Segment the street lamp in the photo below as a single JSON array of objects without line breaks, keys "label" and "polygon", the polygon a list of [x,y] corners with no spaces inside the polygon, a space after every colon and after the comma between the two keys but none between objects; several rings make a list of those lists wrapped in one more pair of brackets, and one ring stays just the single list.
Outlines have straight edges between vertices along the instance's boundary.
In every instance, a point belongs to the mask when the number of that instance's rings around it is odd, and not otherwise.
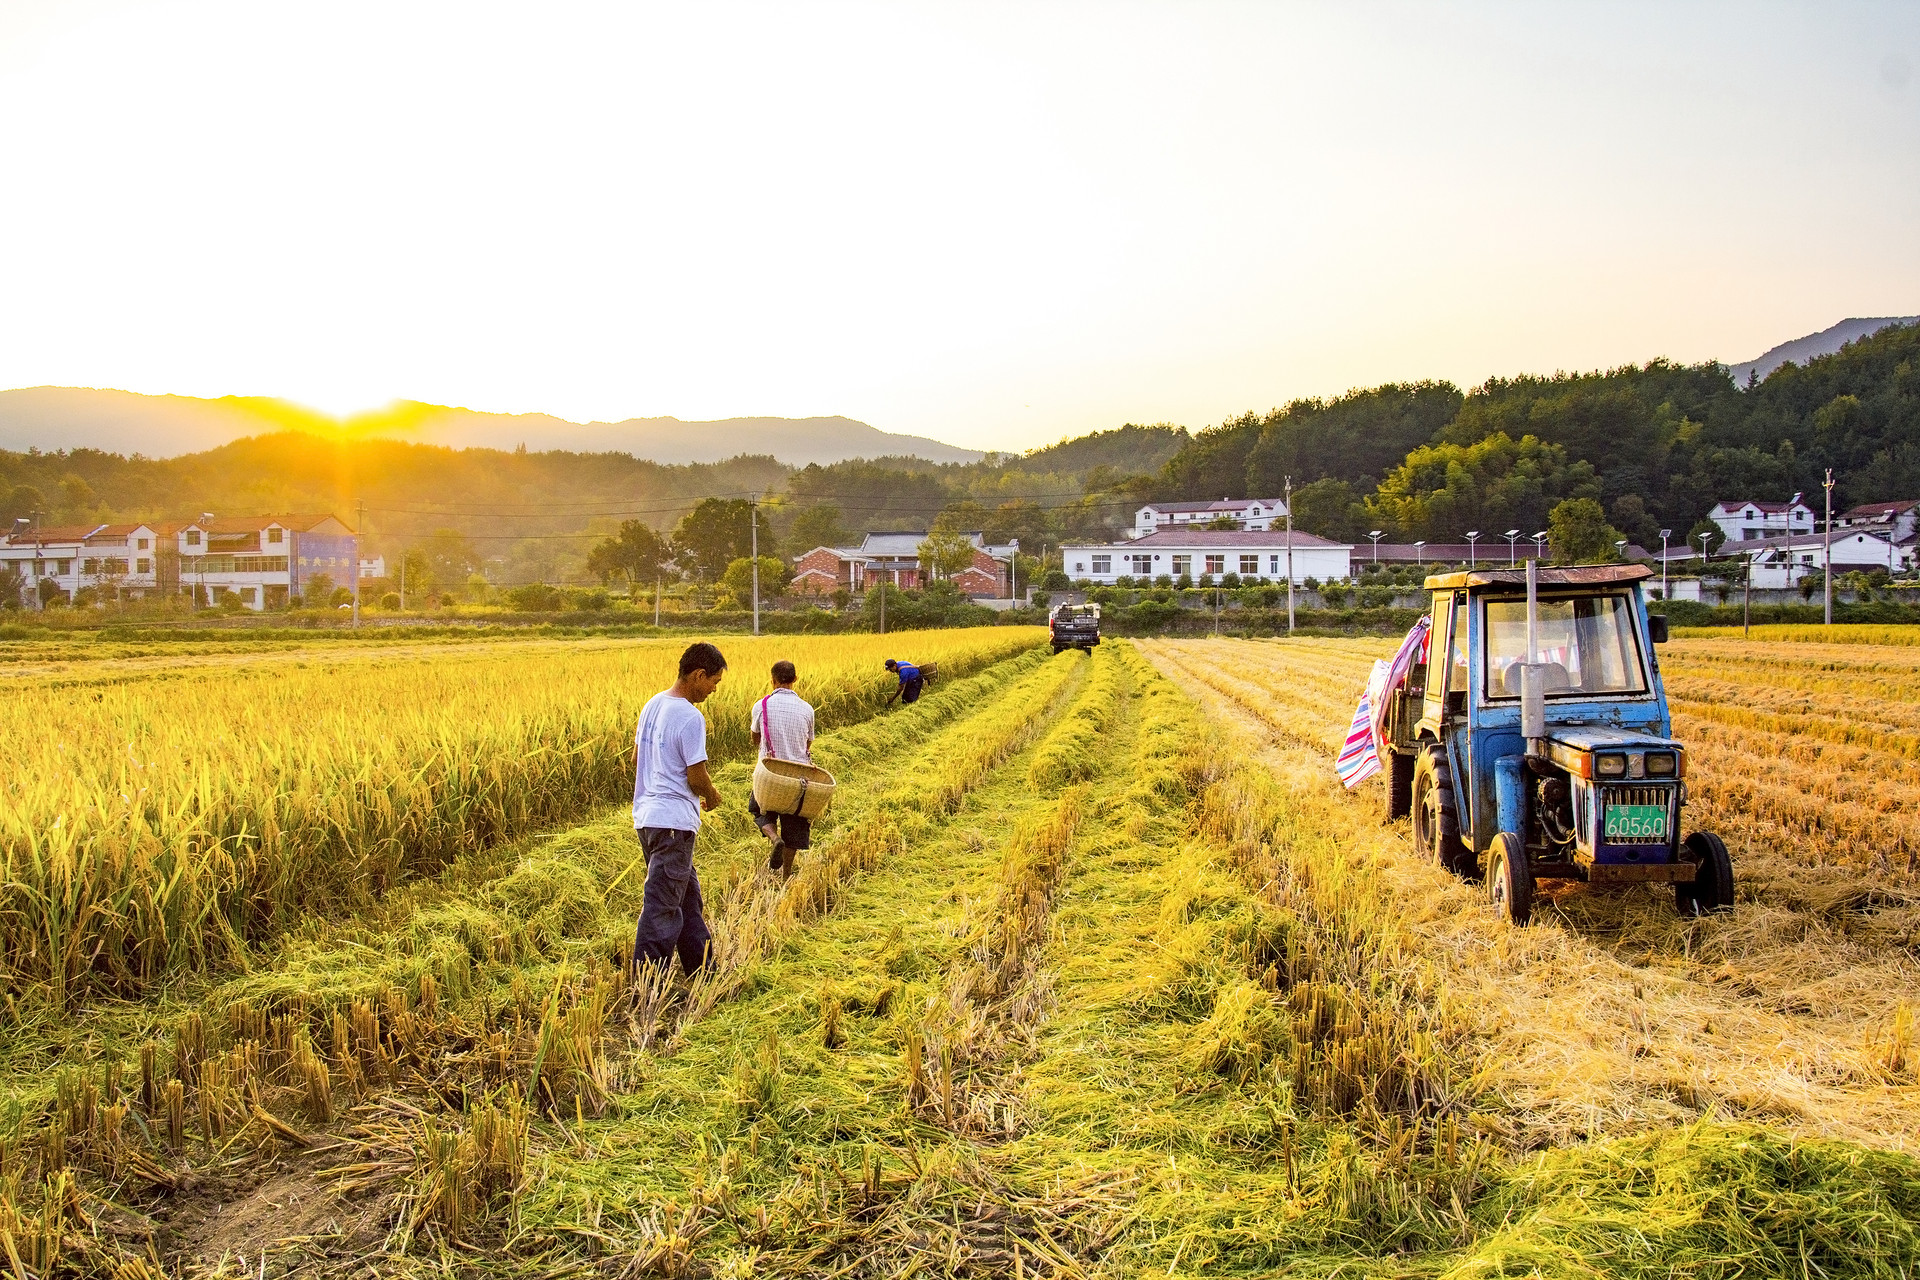
[{"label": "street lamp", "polygon": [[1369,532],[1367,536],[1372,540],[1373,548],[1373,562],[1377,567],[1378,561],[1378,546],[1380,538],[1385,535],[1383,530],[1374,530]]},{"label": "street lamp", "polygon": [[1470,571],[1477,567],[1476,550],[1477,539],[1481,536],[1480,531],[1474,530],[1466,534],[1470,549]]},{"label": "street lamp", "polygon": [[1709,556],[1709,545],[1714,536],[1714,531],[1707,530],[1698,535],[1700,543],[1700,555],[1702,562],[1702,572],[1704,573]]},{"label": "street lamp", "polygon": [[1614,545],[1621,560],[1625,560],[1625,550],[1628,544],[1626,539],[1615,540]]},{"label": "street lamp", "polygon": [[1515,566],[1516,559],[1515,545],[1520,532],[1517,528],[1508,530],[1503,536],[1509,541],[1510,559],[1510,568]]},{"label": "street lamp", "polygon": [[1672,531],[1667,528],[1661,528],[1659,532],[1661,540],[1661,562],[1662,566],[1661,579],[1661,596],[1663,600],[1668,598],[1668,571],[1667,567],[1668,551],[1668,540]]},{"label": "street lamp", "polygon": [[1536,545],[1536,559],[1544,559],[1545,545],[1549,537],[1548,531],[1542,531],[1530,536],[1530,540],[1534,541]]},{"label": "street lamp", "polygon": [[1423,549],[1426,544],[1425,540],[1417,540],[1412,544],[1416,547],[1417,563],[1422,568],[1424,564],[1424,553]]}]

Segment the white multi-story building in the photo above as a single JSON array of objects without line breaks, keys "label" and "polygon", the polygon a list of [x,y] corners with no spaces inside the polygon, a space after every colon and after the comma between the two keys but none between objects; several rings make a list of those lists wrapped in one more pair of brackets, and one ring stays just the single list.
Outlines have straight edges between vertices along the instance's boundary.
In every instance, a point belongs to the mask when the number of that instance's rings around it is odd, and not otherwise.
[{"label": "white multi-story building", "polygon": [[[1751,558],[1752,584],[1757,588],[1785,588],[1797,586],[1803,578],[1821,571],[1828,550],[1822,535],[1810,534],[1793,538],[1783,536],[1728,543],[1712,552],[1715,560],[1739,563]],[[1904,545],[1891,542],[1881,534],[1860,528],[1835,529],[1831,544],[1832,566],[1835,575],[1856,571],[1884,570],[1890,575],[1905,573],[1914,566],[1914,547],[1911,539]],[[1681,558],[1677,548],[1672,558]]]},{"label": "white multi-story building", "polygon": [[290,594],[303,594],[316,576],[323,575],[336,587],[353,587],[359,567],[355,532],[331,515],[285,515],[217,518],[210,515],[178,527],[174,537],[179,558],[179,591],[203,604],[216,603],[223,591],[232,593],[245,606],[254,610],[286,607]]},{"label": "white multi-story building", "polygon": [[144,596],[159,589],[164,581],[163,545],[169,526],[119,523],[34,528],[24,519],[0,540],[0,566],[13,567],[21,576],[21,604],[34,609],[58,591],[69,603],[88,588],[115,598]]},{"label": "white multi-story building", "polygon": [[[1230,572],[1245,581],[1285,582],[1288,559],[1288,535],[1283,531],[1232,531],[1189,529],[1152,533],[1119,544],[1067,544],[1061,549],[1066,573],[1070,579],[1110,584],[1121,576],[1150,581],[1161,576],[1219,579]],[[1353,547],[1297,531],[1291,534],[1292,577],[1297,584],[1310,577],[1322,582],[1347,578],[1351,575]]]},{"label": "white multi-story building", "polygon": [[1216,502],[1170,502],[1149,504],[1137,509],[1135,525],[1128,535],[1135,538],[1186,525],[1203,525],[1222,517],[1234,519],[1242,530],[1263,531],[1284,523],[1287,513],[1286,503],[1280,498],[1250,498],[1241,500],[1223,499]]},{"label": "white multi-story building", "polygon": [[1859,528],[1872,531],[1878,536],[1899,545],[1912,545],[1920,528],[1920,499],[1866,504],[1854,507],[1835,519],[1835,530]]},{"label": "white multi-story building", "polygon": [[1729,543],[1746,542],[1776,536],[1799,536],[1812,534],[1816,526],[1816,517],[1811,507],[1801,501],[1772,503],[1751,501],[1723,502],[1716,503],[1707,516],[1721,531],[1722,541]]}]

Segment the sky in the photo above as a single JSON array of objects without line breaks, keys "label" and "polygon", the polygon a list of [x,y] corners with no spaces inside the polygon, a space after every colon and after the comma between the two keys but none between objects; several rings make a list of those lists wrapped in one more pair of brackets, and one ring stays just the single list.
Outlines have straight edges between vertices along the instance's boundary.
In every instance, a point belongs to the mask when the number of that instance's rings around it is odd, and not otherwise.
[{"label": "sky", "polygon": [[1920,4],[1067,4],[301,4],[0,0],[0,388],[64,384],[195,395],[274,395],[339,415],[404,399],[585,419],[837,414],[974,448],[1025,449],[1130,421],[1206,426],[1243,412],[1395,379],[1455,381],[1667,358],[1735,362],[1849,316],[1920,314]]}]

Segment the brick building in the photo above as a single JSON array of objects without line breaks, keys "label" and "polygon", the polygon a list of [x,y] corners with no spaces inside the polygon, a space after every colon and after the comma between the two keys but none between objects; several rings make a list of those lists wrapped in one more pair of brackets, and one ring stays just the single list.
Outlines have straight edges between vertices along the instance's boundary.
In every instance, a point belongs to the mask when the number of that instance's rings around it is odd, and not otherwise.
[{"label": "brick building", "polygon": [[[793,559],[795,573],[790,589],[797,594],[826,594],[841,588],[857,593],[865,590],[871,581],[885,580],[904,590],[922,587],[924,576],[919,556],[926,533],[888,531],[867,533],[858,547],[817,547]],[[949,579],[967,596],[1004,597],[1011,592],[1011,566],[1018,543],[1001,546],[988,545],[980,532],[966,534],[974,547],[973,563]]]}]

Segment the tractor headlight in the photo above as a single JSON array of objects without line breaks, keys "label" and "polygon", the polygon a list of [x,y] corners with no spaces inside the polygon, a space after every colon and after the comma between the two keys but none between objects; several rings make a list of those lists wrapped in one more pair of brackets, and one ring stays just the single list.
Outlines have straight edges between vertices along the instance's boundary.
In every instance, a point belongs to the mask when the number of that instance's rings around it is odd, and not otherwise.
[{"label": "tractor headlight", "polygon": [[1609,778],[1625,777],[1627,770],[1627,757],[1622,754],[1600,754],[1595,757],[1594,771],[1596,777]]},{"label": "tractor headlight", "polygon": [[1645,772],[1650,777],[1673,777],[1677,772],[1677,761],[1674,754],[1665,752],[1649,752],[1645,759]]}]

